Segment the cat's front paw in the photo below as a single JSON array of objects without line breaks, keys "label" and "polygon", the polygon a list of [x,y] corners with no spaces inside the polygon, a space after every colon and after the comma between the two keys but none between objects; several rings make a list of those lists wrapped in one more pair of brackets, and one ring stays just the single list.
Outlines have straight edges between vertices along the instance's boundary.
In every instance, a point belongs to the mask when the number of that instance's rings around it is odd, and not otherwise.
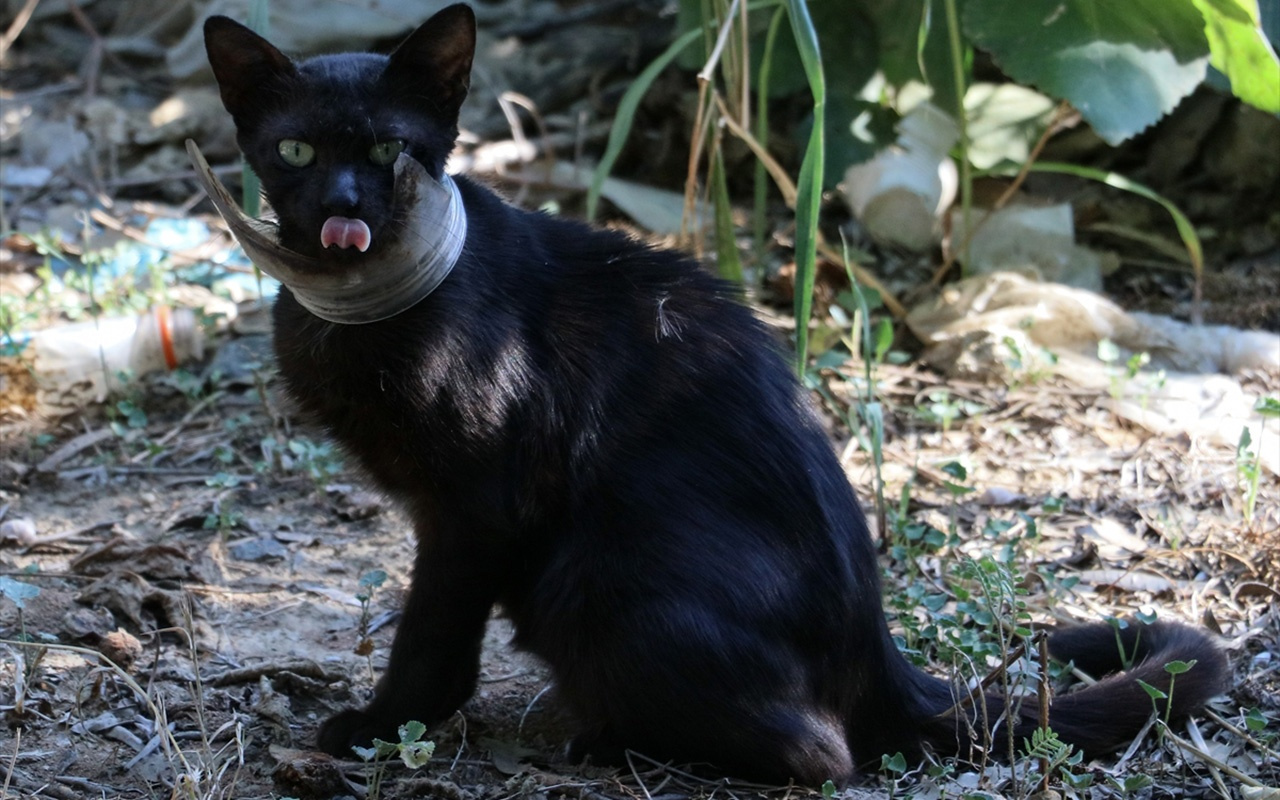
[{"label": "cat's front paw", "polygon": [[395,724],[387,724],[370,714],[360,709],[346,709],[330,717],[322,723],[317,734],[317,745],[320,750],[336,757],[347,759],[355,758],[353,747],[371,747],[374,738],[390,741],[398,741]]}]

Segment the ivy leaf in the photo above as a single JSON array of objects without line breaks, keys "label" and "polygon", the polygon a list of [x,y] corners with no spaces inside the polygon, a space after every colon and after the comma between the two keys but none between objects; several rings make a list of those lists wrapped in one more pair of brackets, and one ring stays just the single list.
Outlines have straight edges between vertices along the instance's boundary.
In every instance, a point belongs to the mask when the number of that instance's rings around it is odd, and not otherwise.
[{"label": "ivy leaf", "polygon": [[1046,93],[1070,101],[1105,141],[1116,145],[1158,121],[1204,80],[1208,63],[1209,45],[1205,37],[1205,22],[1193,0],[1063,0],[1053,3],[1011,3],[1006,0],[969,0],[964,7],[964,30],[976,46],[988,51],[1008,76]]}]

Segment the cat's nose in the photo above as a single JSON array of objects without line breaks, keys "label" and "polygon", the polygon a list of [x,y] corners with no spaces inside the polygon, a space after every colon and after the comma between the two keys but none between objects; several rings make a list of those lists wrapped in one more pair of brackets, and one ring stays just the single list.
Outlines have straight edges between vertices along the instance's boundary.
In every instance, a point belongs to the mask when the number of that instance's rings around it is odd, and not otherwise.
[{"label": "cat's nose", "polygon": [[359,195],[356,178],[353,170],[347,169],[335,169],[330,175],[322,200],[323,205],[326,210],[335,213],[344,212],[348,215],[359,206]]}]

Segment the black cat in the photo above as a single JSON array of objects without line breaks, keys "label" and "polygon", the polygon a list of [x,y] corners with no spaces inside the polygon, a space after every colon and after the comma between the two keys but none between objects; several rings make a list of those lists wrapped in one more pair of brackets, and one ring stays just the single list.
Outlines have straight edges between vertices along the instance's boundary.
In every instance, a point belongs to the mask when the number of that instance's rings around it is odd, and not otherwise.
[{"label": "black cat", "polygon": [[[862,513],[824,432],[769,332],[726,286],[683,255],[646,246],[622,234],[511,207],[479,184],[456,178],[468,231],[452,272],[422,301],[386,320],[339,325],[314,316],[286,286],[275,304],[276,353],[287,389],[374,480],[411,512],[419,545],[413,582],[387,668],[368,707],[330,717],[319,732],[319,747],[338,756],[410,719],[438,724],[468,699],[476,685],[482,632],[495,603],[513,619],[519,644],[551,665],[562,700],[582,726],[570,754],[613,760],[627,747],[664,759],[708,763],[742,777],[814,784],[847,778],[885,753],[917,754],[925,744],[953,754],[971,744],[972,703],[957,713],[951,685],[911,667],[896,649],[882,612],[877,559]],[[352,268],[411,232],[399,227],[390,163],[402,149],[441,181],[468,83],[475,41],[473,13],[455,4],[423,23],[391,56],[347,53],[292,62],[266,41],[228,18],[213,17],[204,25],[208,54],[243,150],[280,217],[280,242],[337,270]],[[1125,745],[1153,708],[1135,678],[1167,688],[1166,661],[1195,659],[1197,666],[1177,679],[1173,715],[1191,713],[1224,686],[1227,662],[1209,638],[1184,626],[1160,624],[1124,634],[1138,666],[1055,702],[1050,721],[1062,738],[1094,754]],[[1054,652],[1104,674],[1121,668],[1113,631],[1102,624],[1059,632],[1052,640]],[[1038,725],[1029,710],[1013,723],[1021,737]]]}]

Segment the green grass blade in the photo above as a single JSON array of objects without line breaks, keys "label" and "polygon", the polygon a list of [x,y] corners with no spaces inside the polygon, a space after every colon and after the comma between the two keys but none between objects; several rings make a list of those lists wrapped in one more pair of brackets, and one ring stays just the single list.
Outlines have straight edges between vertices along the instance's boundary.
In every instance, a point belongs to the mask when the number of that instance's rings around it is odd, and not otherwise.
[{"label": "green grass blade", "polygon": [[717,147],[712,162],[712,194],[715,210],[715,236],[719,275],[724,278],[741,284],[743,277],[742,266],[736,244],[736,239],[732,216],[732,208],[727,185],[722,148]]},{"label": "green grass blade", "polygon": [[793,33],[814,101],[813,124],[797,183],[795,260],[796,266],[794,294],[797,343],[797,372],[803,376],[807,361],[808,341],[808,324],[812,307],[812,297],[816,267],[817,236],[824,168],[825,142],[824,137],[826,88],[818,40],[805,0],[787,0],[787,7]]},{"label": "green grass blade", "polygon": [[1097,181],[1142,197],[1158,204],[1168,212],[1187,251],[1194,273],[1198,296],[1203,277],[1204,261],[1202,244],[1192,223],[1174,203],[1148,187],[1113,172],[1080,165],[1054,162],[1037,162],[1030,167],[1032,171],[1066,174]]},{"label": "green grass blade", "polygon": [[[768,99],[773,55],[778,33],[786,10],[780,6],[772,16],[767,32],[757,79],[757,101],[755,123],[755,139],[766,147],[768,140]],[[763,259],[767,219],[767,194],[769,178],[764,164],[758,158],[755,163],[754,180],[753,230],[753,248],[757,263]]]},{"label": "green grass blade", "polygon": [[593,175],[586,201],[586,215],[589,220],[595,218],[602,187],[629,136],[636,112],[643,97],[659,74],[688,47],[703,36],[703,30],[699,28],[685,32],[672,43],[666,50],[647,66],[625,92],[619,104],[610,133],[605,152]]},{"label": "green grass blade", "polygon": [[[964,102],[967,86],[964,53],[959,18],[955,0],[944,0],[955,95],[955,115],[959,130],[958,153],[962,220],[965,230],[971,230],[970,218],[972,206],[973,178],[969,155],[969,137],[966,112]],[[969,264],[966,242],[966,252],[962,253],[963,264]]]}]

